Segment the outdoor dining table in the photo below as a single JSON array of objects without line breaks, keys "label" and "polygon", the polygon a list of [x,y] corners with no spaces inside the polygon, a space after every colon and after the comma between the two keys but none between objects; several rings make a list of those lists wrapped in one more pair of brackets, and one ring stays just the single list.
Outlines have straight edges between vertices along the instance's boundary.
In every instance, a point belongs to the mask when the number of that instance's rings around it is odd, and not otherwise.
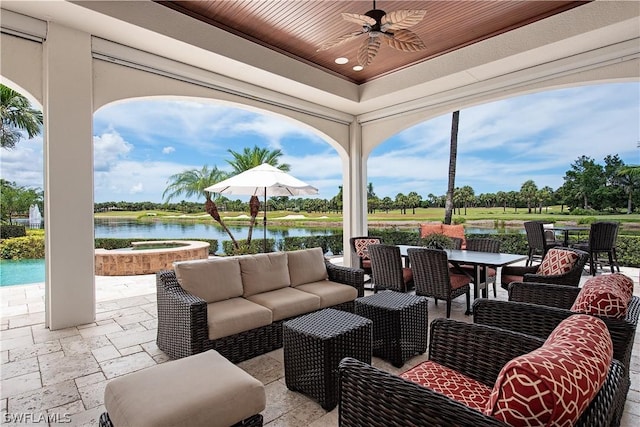
[{"label": "outdoor dining table", "polygon": [[[448,249],[443,249],[447,253],[448,261],[462,273],[466,274],[460,265],[472,265],[474,268],[474,277],[472,278],[474,283],[474,298],[479,298],[479,284],[486,281],[486,269],[489,267],[501,267],[521,261],[526,260],[527,256],[523,255],[504,253],[498,253],[475,251]],[[423,248],[422,246],[402,245],[398,245],[401,255],[408,260],[407,250],[410,248]],[[485,286],[484,295],[487,296],[487,290]]]},{"label": "outdoor dining table", "polygon": [[558,231],[562,231],[564,236],[563,245],[564,247],[568,247],[569,243],[569,233],[573,231],[589,231],[591,227],[579,226],[555,226],[546,229],[549,230]]}]

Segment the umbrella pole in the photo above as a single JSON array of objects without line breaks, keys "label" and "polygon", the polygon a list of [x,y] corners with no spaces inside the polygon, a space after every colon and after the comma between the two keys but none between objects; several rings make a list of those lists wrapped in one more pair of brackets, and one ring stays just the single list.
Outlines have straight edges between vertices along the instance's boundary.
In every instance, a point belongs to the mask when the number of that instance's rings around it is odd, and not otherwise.
[{"label": "umbrella pole", "polygon": [[263,253],[267,253],[267,245],[266,240],[267,234],[266,229],[267,231],[267,189],[265,186],[264,191],[264,208],[263,229]]}]

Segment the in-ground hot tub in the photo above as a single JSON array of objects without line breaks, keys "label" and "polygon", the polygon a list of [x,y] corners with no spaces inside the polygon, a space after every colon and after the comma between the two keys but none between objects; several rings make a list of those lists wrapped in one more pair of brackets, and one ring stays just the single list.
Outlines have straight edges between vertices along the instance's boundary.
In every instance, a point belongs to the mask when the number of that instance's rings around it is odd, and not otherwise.
[{"label": "in-ground hot tub", "polygon": [[[168,241],[161,241],[132,242],[133,247],[126,250],[117,250],[95,249],[95,274],[105,276],[116,276],[152,274],[165,269],[173,269],[173,261],[179,261],[199,259],[208,259],[210,243],[198,241]],[[146,249],[137,249],[141,246]],[[162,246],[157,249],[153,246]]]}]

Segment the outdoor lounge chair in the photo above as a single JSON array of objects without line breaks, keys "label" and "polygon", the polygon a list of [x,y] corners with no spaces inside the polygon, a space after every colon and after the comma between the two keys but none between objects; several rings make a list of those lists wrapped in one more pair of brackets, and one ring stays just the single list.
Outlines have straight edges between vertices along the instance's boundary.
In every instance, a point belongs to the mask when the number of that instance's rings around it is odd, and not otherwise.
[{"label": "outdoor lounge chair", "polygon": [[411,269],[403,266],[402,258],[399,247],[394,245],[373,244],[368,247],[369,256],[371,261],[372,277],[372,281],[374,284],[374,291],[385,290],[392,290],[398,292],[406,292],[413,288],[414,283],[413,274]]}]

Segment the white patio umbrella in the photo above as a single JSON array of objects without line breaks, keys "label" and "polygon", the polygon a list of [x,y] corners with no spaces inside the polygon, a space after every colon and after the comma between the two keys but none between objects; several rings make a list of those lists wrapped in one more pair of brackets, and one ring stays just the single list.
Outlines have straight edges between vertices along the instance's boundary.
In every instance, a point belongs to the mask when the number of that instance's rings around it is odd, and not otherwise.
[{"label": "white patio umbrella", "polygon": [[281,170],[266,163],[260,165],[206,188],[205,191],[232,195],[264,195],[264,211],[263,228],[264,232],[263,251],[266,252],[266,238],[267,216],[266,212],[267,204],[267,197],[278,196],[289,196],[312,195],[318,193],[318,189],[292,176]]}]

